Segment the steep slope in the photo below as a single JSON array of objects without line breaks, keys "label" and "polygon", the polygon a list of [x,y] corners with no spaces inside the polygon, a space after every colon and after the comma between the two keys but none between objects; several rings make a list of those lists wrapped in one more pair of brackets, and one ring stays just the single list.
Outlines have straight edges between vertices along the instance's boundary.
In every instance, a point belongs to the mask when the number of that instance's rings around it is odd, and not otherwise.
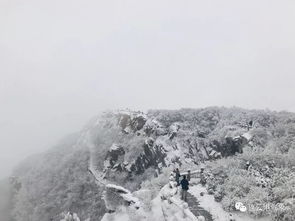
[{"label": "steep slope", "polygon": [[104,202],[101,198],[108,184],[120,185],[130,191],[139,190],[144,182],[152,180],[165,172],[165,168],[173,167],[193,168],[204,162],[217,160],[232,156],[235,160],[244,150],[253,149],[262,149],[275,142],[280,149],[286,153],[293,149],[295,119],[294,114],[283,112],[279,113],[267,111],[246,110],[237,108],[220,108],[212,107],[203,109],[184,109],[172,111],[162,110],[150,111],[146,113],[131,111],[115,111],[102,113],[91,121],[81,132],[66,139],[50,151],[25,161],[16,171],[14,175],[21,184],[21,188],[16,193],[14,199],[14,217],[16,221],[59,220],[69,211],[77,214],[81,220],[100,220],[106,211]]},{"label": "steep slope", "polygon": [[[237,125],[231,124],[230,128],[222,128],[222,138],[217,128],[224,123],[221,119],[223,113],[214,109],[203,111],[183,110],[183,113],[179,112],[150,112],[146,115],[139,112],[117,112],[107,113],[100,117],[84,135],[84,144],[91,150],[92,158],[92,162],[91,167],[100,172],[100,178],[117,182],[123,185],[130,185],[125,181],[136,179],[139,175],[144,176],[146,172],[151,173],[161,172],[161,168],[176,164],[198,164],[207,160],[212,160],[226,156],[232,155],[238,152],[242,152],[242,147],[248,143],[246,136],[242,136],[247,130]],[[101,160],[103,155],[104,161]]]},{"label": "steep slope", "polygon": [[27,220],[25,221],[44,220],[61,220],[63,213],[70,211],[75,211],[84,220],[88,218],[92,219],[101,217],[104,213],[104,203],[101,198],[103,189],[97,187],[95,180],[92,175],[88,172],[89,154],[88,150],[82,147],[76,147],[77,136],[75,135],[62,142],[53,149],[44,154],[35,156],[34,159],[29,159],[25,162],[16,170],[15,175],[21,184],[21,187],[15,196],[14,219],[17,221]]},{"label": "steep slope", "polygon": [[10,203],[11,197],[11,189],[8,178],[3,180],[0,180],[0,208],[1,220],[5,221],[9,221],[10,214],[11,201]]}]

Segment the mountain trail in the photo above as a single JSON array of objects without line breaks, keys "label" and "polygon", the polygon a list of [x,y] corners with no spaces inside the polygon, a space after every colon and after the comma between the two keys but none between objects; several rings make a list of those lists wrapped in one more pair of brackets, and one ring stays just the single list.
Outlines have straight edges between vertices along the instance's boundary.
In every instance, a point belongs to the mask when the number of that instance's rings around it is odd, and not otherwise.
[{"label": "mountain trail", "polygon": [[196,197],[189,193],[188,192],[187,202],[190,210],[196,217],[201,216],[203,216],[204,217],[206,221],[213,221],[213,218],[211,213],[203,208],[204,207],[201,207],[199,202]]}]

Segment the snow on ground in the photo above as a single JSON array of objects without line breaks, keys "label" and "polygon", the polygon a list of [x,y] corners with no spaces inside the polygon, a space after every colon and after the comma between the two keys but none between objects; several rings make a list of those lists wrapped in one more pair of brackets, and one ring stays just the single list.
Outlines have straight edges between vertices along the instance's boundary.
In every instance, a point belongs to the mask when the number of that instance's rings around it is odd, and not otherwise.
[{"label": "snow on ground", "polygon": [[140,206],[140,201],[135,197],[134,197],[130,191],[126,189],[121,186],[116,185],[112,184],[108,184],[107,183],[106,188],[113,189],[113,190],[118,192],[121,197],[127,202],[131,203],[135,208],[139,208]]},{"label": "snow on ground", "polygon": [[[175,182],[171,181],[163,187],[160,192],[158,198],[156,198],[153,202],[153,203],[156,207],[154,208],[161,207],[162,211],[162,213],[166,221],[196,221],[198,220],[194,215],[189,209],[187,203],[186,203],[180,199],[180,195],[179,188],[177,187]],[[161,201],[158,201],[160,197]]]},{"label": "snow on ground", "polygon": [[110,150],[116,150],[120,149],[120,146],[116,144],[113,144],[110,148]]},{"label": "snow on ground", "polygon": [[[122,206],[113,213],[107,213],[102,219],[102,221],[156,221],[154,220],[161,221],[198,221],[199,219],[194,216],[189,209],[187,204],[179,199],[179,193],[178,189],[174,183],[175,182],[170,182],[162,188],[160,192],[150,203],[149,209],[144,209],[144,206],[137,209],[133,207],[126,207]],[[118,187],[113,185],[112,185],[112,187]],[[120,188],[121,191],[125,190]]]},{"label": "snow on ground", "polygon": [[244,133],[244,134],[240,136],[244,137],[247,141],[250,141],[252,139],[253,135],[251,133],[247,132],[248,133]]},{"label": "snow on ground", "polygon": [[88,148],[90,153],[89,165],[88,169],[93,175],[96,180],[96,183],[99,185],[106,185],[106,181],[102,178],[104,178],[104,174],[96,170],[94,154],[95,152],[95,146],[92,141],[91,136],[91,130],[87,130],[89,131],[84,132],[77,142],[76,146],[84,146]]},{"label": "snow on ground", "polygon": [[[214,200],[214,196],[208,194],[206,188],[200,185],[193,185],[195,186],[190,186],[190,188],[189,192],[198,199],[199,202],[201,207],[202,207],[208,211],[213,215],[214,220],[219,221],[226,221],[230,220],[230,213],[223,210],[222,205]],[[264,218],[254,218],[250,217],[246,214],[240,212],[238,213],[231,213],[235,220],[238,221],[268,221],[272,220],[268,217]],[[204,196],[200,196],[201,192],[205,193]]]},{"label": "snow on ground", "polygon": [[59,221],[80,221],[80,220],[77,214],[75,213],[73,213],[73,214],[69,212],[62,215],[65,217]]},{"label": "snow on ground", "polygon": [[[154,220],[161,221],[199,221],[196,217],[187,216],[186,211],[178,207],[182,204],[178,205],[167,200],[162,200],[160,196],[157,196],[152,202],[151,211],[144,211],[143,209],[133,210],[130,208],[123,207],[119,210],[113,213],[108,213],[103,217],[101,221],[156,221]],[[185,210],[190,210],[188,208]]]},{"label": "snow on ground", "polygon": [[106,213],[101,220],[102,221],[117,221],[115,220],[122,221],[129,221],[131,220],[128,214],[128,213],[123,210],[122,211],[114,213]]}]

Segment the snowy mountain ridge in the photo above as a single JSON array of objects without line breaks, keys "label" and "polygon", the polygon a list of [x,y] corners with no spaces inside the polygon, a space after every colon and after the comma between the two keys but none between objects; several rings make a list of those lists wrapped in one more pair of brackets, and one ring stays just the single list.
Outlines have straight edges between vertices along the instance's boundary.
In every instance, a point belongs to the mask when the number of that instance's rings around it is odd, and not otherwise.
[{"label": "snowy mountain ridge", "polygon": [[[271,142],[277,142],[277,137],[290,138],[288,134],[292,134],[295,122],[294,114],[288,113],[238,109],[240,108],[220,108],[213,107],[201,109],[159,110],[149,111],[145,113],[129,110],[104,112],[94,119],[78,134],[64,141],[51,150],[29,161],[25,162],[13,173],[21,187],[15,192],[13,200],[14,204],[12,213],[15,220],[59,220],[63,218],[61,214],[75,213],[80,220],[107,220],[107,217],[126,216],[132,214],[137,214],[143,220],[152,220],[152,214],[157,214],[160,205],[167,203],[170,216],[162,219],[182,220],[184,217],[177,219],[179,210],[175,209],[182,207],[181,214],[185,209],[181,203],[175,207],[170,207],[171,200],[163,201],[163,192],[173,193],[173,185],[169,184],[169,177],[172,170],[178,166],[183,172],[189,169],[198,171],[200,164],[212,169],[213,179],[210,173],[206,174],[209,184],[208,189],[219,200],[227,196],[223,189],[217,189],[229,181],[228,174],[233,173],[233,163],[240,173],[244,173],[243,162],[248,158],[253,164],[254,172],[240,177],[254,176],[255,179],[266,180],[263,172],[259,172],[259,176],[254,162],[249,156],[259,157]],[[254,125],[246,126],[248,121],[254,121]],[[218,162],[224,162],[221,167]],[[211,179],[214,183],[211,189]],[[277,154],[273,156],[279,158]]]}]

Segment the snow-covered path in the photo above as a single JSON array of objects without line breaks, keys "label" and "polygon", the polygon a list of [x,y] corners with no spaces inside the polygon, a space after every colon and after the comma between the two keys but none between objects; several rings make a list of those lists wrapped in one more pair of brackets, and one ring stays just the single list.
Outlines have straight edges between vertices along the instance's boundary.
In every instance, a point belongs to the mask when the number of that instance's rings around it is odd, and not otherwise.
[{"label": "snow-covered path", "polygon": [[[200,206],[206,210],[210,213],[211,213],[214,221],[226,221],[230,220],[230,213],[223,210],[222,206],[220,203],[216,202],[213,195],[209,195],[207,192],[206,188],[198,184],[199,185],[192,185],[190,188],[189,193],[198,199]],[[253,218],[249,216],[246,214],[239,212],[241,213],[231,213],[233,217],[236,221],[270,221],[271,219],[270,217],[258,218]],[[202,196],[199,196],[201,192],[206,193]]]},{"label": "snow-covered path", "polygon": [[95,146],[92,141],[91,136],[91,129],[89,129],[85,131],[84,132],[79,139],[76,144],[76,146],[84,146],[88,148],[89,152],[89,164],[88,168],[89,172],[93,175],[96,180],[96,183],[101,186],[105,186],[107,184],[105,180],[103,178],[103,173],[99,172],[96,168],[95,163],[95,159],[94,155],[95,151]]},{"label": "snow-covered path", "polygon": [[205,217],[206,221],[213,221],[213,218],[211,213],[205,209],[201,207],[199,202],[198,201],[196,197],[189,193],[188,194],[188,200],[187,202],[190,210],[196,217],[201,216]]}]

